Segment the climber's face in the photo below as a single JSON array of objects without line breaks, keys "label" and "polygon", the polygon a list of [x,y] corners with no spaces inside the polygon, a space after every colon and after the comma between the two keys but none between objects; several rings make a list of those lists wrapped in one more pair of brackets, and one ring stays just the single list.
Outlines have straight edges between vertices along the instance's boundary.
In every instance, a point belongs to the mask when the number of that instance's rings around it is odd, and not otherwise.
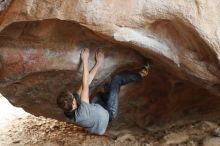
[{"label": "climber's face", "polygon": [[72,110],[75,110],[77,107],[77,103],[75,98],[73,98],[72,105]]}]

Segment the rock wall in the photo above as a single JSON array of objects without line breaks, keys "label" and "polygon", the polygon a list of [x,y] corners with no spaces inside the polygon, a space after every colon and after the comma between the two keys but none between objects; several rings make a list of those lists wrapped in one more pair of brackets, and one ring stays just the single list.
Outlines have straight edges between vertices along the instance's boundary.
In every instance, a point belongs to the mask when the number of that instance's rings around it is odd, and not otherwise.
[{"label": "rock wall", "polygon": [[219,115],[220,106],[220,42],[220,20],[218,16],[220,9],[220,3],[215,1],[184,1],[138,0],[119,1],[111,0],[104,1],[98,0],[70,0],[64,1],[52,0],[48,1],[42,0],[18,0],[5,2],[0,13],[0,91],[10,102],[17,106],[21,106],[27,111],[33,114],[64,120],[62,112],[56,105],[56,97],[63,89],[76,89],[80,82],[82,69],[80,61],[80,52],[82,48],[89,47],[91,51],[90,68],[94,63],[94,53],[97,48],[103,48],[105,52],[105,61],[102,69],[91,86],[91,94],[94,93],[96,87],[112,74],[125,69],[131,70],[142,65],[145,57],[151,58],[154,63],[147,79],[140,83],[132,84],[122,88],[120,96],[120,109],[118,121],[133,125],[137,125],[143,128],[152,123],[160,123],[191,119],[214,118]]}]

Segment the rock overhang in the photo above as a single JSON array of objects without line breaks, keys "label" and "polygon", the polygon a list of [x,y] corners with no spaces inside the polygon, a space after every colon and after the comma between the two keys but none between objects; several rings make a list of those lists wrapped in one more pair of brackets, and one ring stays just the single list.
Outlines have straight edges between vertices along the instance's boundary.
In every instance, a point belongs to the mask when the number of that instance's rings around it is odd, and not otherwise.
[{"label": "rock overhang", "polygon": [[[80,51],[83,47],[90,47],[93,56],[96,49],[100,47],[104,48],[106,56],[104,68],[91,87],[94,88],[102,82],[106,77],[119,70],[140,66],[143,62],[144,57],[150,57],[154,63],[151,73],[148,79],[139,85],[134,84],[123,88],[122,97],[120,102],[138,96],[136,103],[133,98],[129,103],[122,104],[121,110],[123,114],[128,116],[123,120],[128,120],[132,115],[125,114],[132,109],[138,111],[145,108],[145,110],[136,115],[138,119],[143,118],[150,121],[159,117],[162,119],[173,119],[192,115],[207,114],[207,111],[218,111],[218,99],[220,87],[219,70],[219,58],[218,48],[209,41],[209,37],[203,36],[208,33],[200,30],[200,25],[189,19],[185,13],[173,16],[168,13],[151,18],[143,16],[140,11],[127,14],[131,20],[124,18],[120,20],[117,18],[122,14],[112,15],[107,20],[106,18],[109,14],[103,8],[102,14],[92,15],[87,15],[86,11],[90,10],[83,1],[72,5],[82,9],[71,16],[67,13],[61,15],[61,8],[57,8],[57,13],[54,5],[50,4],[41,6],[52,9],[49,13],[38,12],[40,2],[33,1],[31,5],[22,5],[22,8],[13,8],[15,2],[8,8],[8,12],[2,16],[1,27],[1,92],[13,103],[36,115],[42,115],[63,120],[62,113],[57,107],[55,103],[55,98],[60,91],[68,88],[75,89],[80,82],[81,74],[79,57]],[[17,14],[16,19],[12,18],[10,13],[10,9]],[[90,66],[94,63],[94,58],[89,58],[91,59]],[[153,12],[147,12],[147,14],[156,16]],[[198,16],[197,20],[203,21]],[[211,103],[214,107],[208,107]],[[129,93],[136,91],[137,94]],[[23,4],[28,2],[23,0]],[[64,3],[56,1],[59,4]],[[140,7],[135,4],[134,7]],[[142,11],[146,11],[143,7]]]}]

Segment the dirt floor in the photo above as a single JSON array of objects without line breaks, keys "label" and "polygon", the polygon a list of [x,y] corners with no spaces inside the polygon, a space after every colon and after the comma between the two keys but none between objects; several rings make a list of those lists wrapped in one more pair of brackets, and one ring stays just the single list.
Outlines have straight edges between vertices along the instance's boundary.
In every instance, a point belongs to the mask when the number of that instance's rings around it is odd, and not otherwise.
[{"label": "dirt floor", "polygon": [[162,130],[160,127],[150,127],[144,130],[131,128],[133,130],[125,129],[118,129],[111,125],[104,136],[99,136],[90,134],[85,131],[81,128],[64,122],[60,122],[56,120],[42,117],[36,117],[32,115],[26,113],[20,109],[13,110],[9,111],[12,113],[6,113],[10,110],[4,110],[7,109],[0,104],[0,126],[0,146],[21,146],[25,145],[30,146],[86,146],[198,146],[202,145],[207,146],[220,146],[220,120],[210,121],[200,121],[192,122],[187,124],[176,126],[171,126]]}]

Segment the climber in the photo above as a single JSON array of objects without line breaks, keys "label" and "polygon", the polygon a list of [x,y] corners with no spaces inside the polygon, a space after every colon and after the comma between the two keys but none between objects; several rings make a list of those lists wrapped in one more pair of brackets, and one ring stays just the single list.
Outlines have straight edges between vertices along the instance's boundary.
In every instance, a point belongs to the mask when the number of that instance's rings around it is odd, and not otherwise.
[{"label": "climber", "polygon": [[88,67],[89,49],[85,48],[81,53],[81,58],[83,65],[83,72],[82,83],[80,87],[76,93],[72,93],[69,91],[65,91],[60,94],[57,99],[57,103],[59,107],[63,110],[65,115],[69,121],[74,123],[84,128],[91,133],[100,135],[104,134],[108,125],[109,121],[111,121],[117,116],[118,108],[118,97],[121,86],[130,83],[130,82],[141,81],[143,77],[147,76],[150,64],[150,61],[146,61],[144,67],[132,73],[128,73],[122,72],[112,77],[110,83],[107,83],[101,86],[104,88],[103,92],[98,92],[90,102],[89,95],[89,85],[92,81],[102,63],[104,58],[104,52],[100,49],[96,52],[95,56],[96,62],[89,73]]}]

